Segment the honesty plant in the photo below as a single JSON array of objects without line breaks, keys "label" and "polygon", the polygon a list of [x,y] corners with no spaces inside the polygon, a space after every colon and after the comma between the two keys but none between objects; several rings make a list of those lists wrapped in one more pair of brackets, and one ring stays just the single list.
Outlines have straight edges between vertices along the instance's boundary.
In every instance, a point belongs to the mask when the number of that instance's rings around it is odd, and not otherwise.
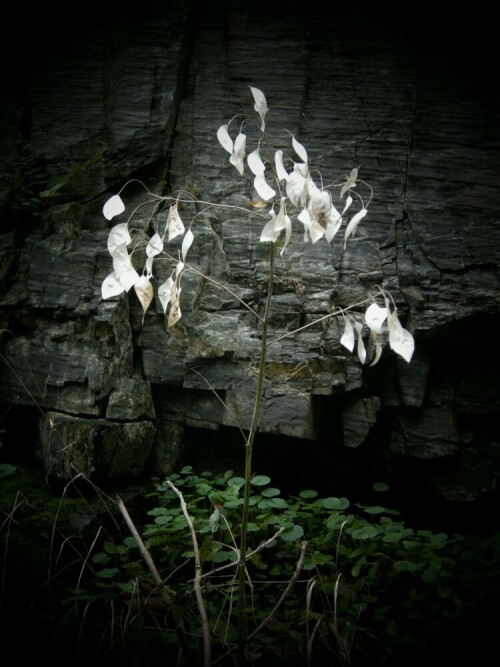
[{"label": "honesty plant", "polygon": [[[229,153],[229,161],[241,175],[245,175],[245,161],[253,177],[253,186],[259,198],[256,203],[260,208],[269,206],[268,219],[260,233],[260,242],[274,244],[280,242],[281,254],[285,253],[292,235],[292,212],[301,226],[304,242],[315,243],[323,239],[330,244],[344,225],[343,240],[344,249],[349,238],[354,236],[360,222],[367,215],[372,188],[359,178],[358,168],[354,168],[340,180],[325,186],[318,170],[312,171],[307,149],[290,133],[293,157],[286,159],[283,150],[275,150],[272,162],[263,160],[260,154],[261,143],[266,141],[265,120],[268,109],[265,95],[257,88],[250,86],[259,129],[262,135],[255,149],[246,155],[247,138],[244,132],[245,119],[240,125],[233,141],[229,128],[237,116],[218,128],[217,137],[223,149]],[[182,237],[181,247],[177,258],[169,257],[175,263],[171,275],[158,288],[157,294],[171,328],[182,316],[180,305],[181,279],[184,270],[193,270],[186,263],[187,253],[193,242],[194,235],[190,224],[187,229],[179,214],[179,202],[187,201],[181,197],[163,197],[149,193],[157,214],[161,205],[170,203],[167,219],[161,234],[158,219],[155,232],[145,247],[146,257],[141,275],[134,268],[128,248],[132,241],[127,223],[116,224],[109,232],[108,249],[113,259],[113,270],[102,283],[102,298],[107,299],[128,291],[133,287],[142,306],[144,316],[153,300],[154,292],[152,282],[154,258],[164,252],[164,241]],[[383,342],[388,339],[391,348],[409,363],[414,351],[414,341],[411,333],[401,326],[393,300],[385,290],[380,289],[375,296],[367,298],[368,305],[363,320],[349,313],[349,307],[331,315],[341,314],[344,319],[344,331],[340,343],[352,352],[357,341],[356,351],[361,363],[365,363],[367,354],[363,338],[363,331],[365,323],[374,342],[375,352],[371,365],[376,364],[382,353]],[[109,221],[126,210],[119,194],[115,194],[104,204],[103,214]],[[369,198],[366,205],[359,191],[359,183],[369,190]],[[338,209],[333,202],[332,192],[338,190]],[[189,201],[210,204],[190,196]],[[382,306],[376,303],[377,296],[384,301]],[[358,210],[352,214],[356,202]]]},{"label": "honesty plant", "polygon": [[[217,137],[224,150],[229,154],[229,161],[242,177],[245,173],[245,162],[253,177],[253,186],[260,199],[252,203],[260,209],[269,207],[260,236],[261,242],[270,244],[267,295],[263,316],[256,312],[240,299],[241,303],[251,310],[261,325],[260,349],[252,418],[247,434],[242,431],[245,442],[245,456],[239,544],[235,548],[237,568],[238,654],[237,665],[247,664],[246,647],[253,634],[248,633],[248,607],[246,602],[247,564],[253,553],[248,551],[248,538],[253,475],[252,452],[259,424],[264,384],[268,341],[268,327],[273,290],[275,250],[279,242],[281,254],[285,253],[292,237],[292,216],[300,223],[305,243],[332,242],[344,223],[343,246],[354,235],[361,220],[366,216],[369,202],[365,203],[359,191],[359,184],[367,187],[371,198],[372,190],[359,176],[358,169],[354,168],[338,182],[325,185],[317,169],[312,170],[308,154],[304,146],[291,134],[291,146],[294,158],[286,159],[282,150],[275,151],[271,161],[262,159],[260,152],[262,142],[266,147],[265,120],[268,110],[265,96],[258,88],[250,87],[258,117],[258,129],[262,135],[253,151],[246,154],[247,138],[244,132],[245,121],[241,122],[234,140],[230,133],[230,125],[236,117],[218,129]],[[179,203],[187,202],[238,210],[242,208],[205,202],[182,193],[175,197],[163,197],[149,193],[154,204],[153,213],[155,232],[145,246],[146,258],[141,274],[134,268],[128,248],[132,241],[127,223],[117,224],[111,229],[108,240],[108,249],[113,259],[113,270],[102,283],[102,295],[104,299],[127,292],[133,287],[141,303],[145,315],[153,299],[152,277],[154,260],[161,253],[173,262],[172,274],[158,287],[158,296],[171,328],[181,317],[180,299],[182,274],[186,270],[201,273],[185,261],[194,239],[192,219],[187,229],[179,213]],[[391,348],[409,363],[414,349],[413,337],[399,322],[395,305],[389,294],[379,287],[376,295],[367,298],[355,306],[367,306],[364,316],[354,313],[354,305],[326,315],[303,327],[298,331],[328,318],[341,315],[346,323],[340,343],[352,352],[357,341],[357,356],[364,365],[367,355],[363,337],[364,324],[374,339],[375,351],[372,365],[380,358],[385,334]],[[170,485],[178,496],[191,533],[195,565],[194,588],[203,632],[204,666],[211,665],[211,632],[201,584],[201,562],[196,532],[181,491]],[[103,213],[109,221],[126,210],[119,193],[104,204]],[[177,238],[182,239],[177,258],[172,257],[164,249],[165,236],[169,242]],[[161,231],[160,208],[169,203],[168,216]],[[294,584],[303,566],[300,560],[286,590]],[[286,527],[282,526],[271,540],[276,541]],[[205,277],[238,298],[229,288]],[[334,205],[332,195],[338,188],[338,203]],[[306,542],[302,542],[301,553],[305,554]],[[376,298],[383,299],[383,305],[378,304]],[[283,337],[297,332],[286,332]]]}]

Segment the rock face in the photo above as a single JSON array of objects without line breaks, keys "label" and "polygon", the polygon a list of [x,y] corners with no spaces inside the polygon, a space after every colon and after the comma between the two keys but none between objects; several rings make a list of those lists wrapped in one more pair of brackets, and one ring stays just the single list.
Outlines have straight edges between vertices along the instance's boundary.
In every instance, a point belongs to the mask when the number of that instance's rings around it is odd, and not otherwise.
[{"label": "rock face", "polygon": [[[39,42],[39,59],[14,71],[2,113],[1,159],[7,168],[0,184],[3,229],[0,237],[1,331],[0,399],[9,429],[15,429],[16,410],[39,421],[40,450],[49,474],[66,479],[79,472],[100,478],[137,475],[150,467],[165,474],[183,459],[187,433],[230,432],[236,441],[251,419],[259,345],[257,319],[229,293],[213,285],[218,280],[257,311],[264,306],[267,248],[258,241],[265,217],[198,205],[189,261],[208,278],[186,273],[182,283],[182,321],[169,329],[157,296],[144,319],[134,292],[103,301],[100,284],[113,267],[106,246],[108,231],[144,200],[144,185],[154,194],[190,193],[201,201],[247,208],[255,195],[250,176],[240,176],[215,138],[218,127],[234,115],[251,111],[250,84],[265,91],[270,109],[265,123],[274,146],[290,151],[290,132],[306,146],[311,161],[330,183],[356,166],[375,191],[369,213],[344,251],[342,240],[304,244],[301,230],[295,229],[286,254],[278,262],[270,336],[275,339],[335,310],[364,299],[380,285],[391,292],[403,323],[414,335],[417,349],[410,365],[387,350],[376,367],[363,366],[339,344],[343,319],[333,317],[269,345],[260,433],[312,442],[320,436],[326,446],[382,452],[394,462],[407,457],[448,462],[454,472],[474,455],[478,482],[455,475],[434,477],[442,494],[474,499],[493,489],[500,472],[497,462],[499,416],[498,363],[493,346],[499,332],[499,88],[482,67],[487,52],[461,53],[460,41],[444,42],[438,28],[426,36],[422,18],[412,30],[381,9],[321,14],[235,1],[200,9],[193,3],[151,3],[138,15],[103,22],[88,20],[76,37]],[[150,237],[156,220],[151,205],[138,209],[134,218],[136,244]],[[103,202],[129,182],[122,194],[128,211],[111,223],[102,217]],[[173,268],[157,261],[153,281],[155,291]],[[249,144],[258,137],[248,121]],[[202,461],[203,445],[190,450]]]}]

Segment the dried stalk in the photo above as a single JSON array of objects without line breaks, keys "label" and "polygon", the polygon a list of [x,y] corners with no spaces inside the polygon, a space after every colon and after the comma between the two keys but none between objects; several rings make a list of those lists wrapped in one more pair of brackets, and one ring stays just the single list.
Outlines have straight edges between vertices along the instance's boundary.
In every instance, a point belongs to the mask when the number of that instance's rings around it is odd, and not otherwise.
[{"label": "dried stalk", "polygon": [[[255,549],[247,554],[246,561],[265,548],[275,540],[286,529],[282,526],[274,535],[263,542]],[[209,572],[205,573],[200,576],[200,579],[217,574],[222,571],[238,565],[239,561],[237,560],[214,569]],[[237,552],[239,556],[239,552],[237,551]]]},{"label": "dried stalk", "polygon": [[182,647],[186,649],[187,645],[185,638],[184,632],[179,622],[178,616],[175,604],[165,587],[163,581],[149,552],[135,526],[122,499],[117,496],[116,501],[119,509],[138,547],[142,557],[158,589],[158,591],[170,614]]},{"label": "dried stalk", "polygon": [[297,562],[295,570],[280,598],[267,617],[249,634],[248,639],[249,641],[272,620],[275,614],[286,598],[299,576],[303,563],[308,542],[304,540],[301,545],[301,548],[299,558]]},{"label": "dried stalk", "polygon": [[182,493],[175,486],[171,481],[167,480],[167,484],[176,494],[179,498],[182,510],[190,530],[194,553],[195,567],[195,576],[193,585],[197,602],[202,627],[204,650],[204,667],[210,667],[211,663],[211,642],[209,622],[205,606],[201,589],[202,568],[196,533],[185,501]]}]

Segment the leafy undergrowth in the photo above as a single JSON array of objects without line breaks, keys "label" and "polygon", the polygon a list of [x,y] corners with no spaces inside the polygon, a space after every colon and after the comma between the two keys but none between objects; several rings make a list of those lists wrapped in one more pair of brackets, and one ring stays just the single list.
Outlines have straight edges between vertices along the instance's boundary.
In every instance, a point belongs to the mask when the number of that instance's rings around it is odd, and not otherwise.
[{"label": "leafy undergrowth", "polygon": [[[285,498],[265,474],[252,477],[249,555],[247,563],[249,664],[262,660],[279,665],[378,665],[421,664],[422,658],[478,657],[494,634],[492,618],[486,611],[500,589],[500,534],[485,539],[412,529],[399,520],[398,512],[383,505],[353,507],[347,498],[321,497],[312,488]],[[3,590],[11,592],[3,600],[2,617],[18,613],[23,604],[32,611],[27,633],[35,632],[53,661],[85,665],[203,665],[202,630],[193,588],[194,550],[189,528],[173,486],[184,496],[195,532],[202,565],[202,590],[211,628],[212,664],[234,665],[237,636],[237,550],[243,479],[229,471],[216,475],[186,467],[141,496],[141,506],[130,504],[130,513],[163,582],[165,590],[160,590],[111,498],[107,500],[109,512],[98,516],[81,533],[68,531],[69,522],[60,518],[78,509],[69,498],[63,512],[60,504],[28,497],[13,511],[2,505],[2,549],[5,556]],[[14,562],[23,572],[25,581],[13,605]],[[33,570],[46,572],[43,597],[34,587]],[[375,484],[382,500],[387,486]]]}]

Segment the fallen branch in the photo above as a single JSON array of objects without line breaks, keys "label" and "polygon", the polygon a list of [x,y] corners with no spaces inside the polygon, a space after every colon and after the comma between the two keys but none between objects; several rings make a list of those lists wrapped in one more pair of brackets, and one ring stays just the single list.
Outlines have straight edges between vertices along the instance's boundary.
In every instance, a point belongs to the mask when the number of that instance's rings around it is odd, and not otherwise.
[{"label": "fallen branch", "polygon": [[211,644],[210,629],[206,610],[201,589],[202,572],[202,568],[196,533],[185,501],[182,493],[175,486],[171,481],[167,480],[167,484],[176,494],[179,498],[182,510],[190,530],[194,553],[195,567],[195,576],[193,584],[202,626],[204,650],[204,667],[210,667],[211,663]]},{"label": "fallen branch", "polygon": [[173,622],[182,647],[187,649],[187,644],[182,627],[179,622],[178,616],[175,604],[165,587],[163,581],[149,552],[135,526],[122,499],[117,496],[116,501],[119,509],[138,547],[142,557],[158,589],[161,599],[165,604],[169,612]]}]

